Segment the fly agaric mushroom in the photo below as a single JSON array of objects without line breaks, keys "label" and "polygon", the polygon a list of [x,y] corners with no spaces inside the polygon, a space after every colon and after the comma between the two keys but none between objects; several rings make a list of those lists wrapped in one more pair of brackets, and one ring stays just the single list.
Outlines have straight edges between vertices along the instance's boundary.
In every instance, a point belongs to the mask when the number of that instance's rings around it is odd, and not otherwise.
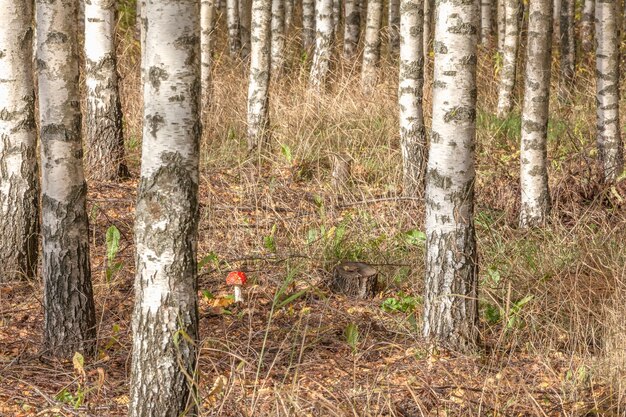
[{"label": "fly agaric mushroom", "polygon": [[226,284],[234,287],[234,292],[235,302],[243,302],[243,299],[241,290],[241,286],[245,285],[247,278],[244,272],[238,271],[233,271],[228,274],[226,280]]}]

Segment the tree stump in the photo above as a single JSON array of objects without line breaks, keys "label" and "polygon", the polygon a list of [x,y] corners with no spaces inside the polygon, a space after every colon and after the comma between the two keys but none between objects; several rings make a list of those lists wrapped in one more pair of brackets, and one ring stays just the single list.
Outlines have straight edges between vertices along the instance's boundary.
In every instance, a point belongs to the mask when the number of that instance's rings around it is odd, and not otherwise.
[{"label": "tree stump", "polygon": [[375,268],[367,264],[359,262],[353,262],[343,261],[334,268],[331,289],[336,292],[353,298],[364,299],[373,298],[376,292],[378,272]]}]

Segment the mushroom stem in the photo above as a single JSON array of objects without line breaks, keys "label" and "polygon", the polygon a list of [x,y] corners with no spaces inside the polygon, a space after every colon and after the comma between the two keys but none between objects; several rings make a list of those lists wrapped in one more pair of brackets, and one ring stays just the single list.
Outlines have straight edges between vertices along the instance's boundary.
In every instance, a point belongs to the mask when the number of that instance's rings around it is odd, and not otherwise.
[{"label": "mushroom stem", "polygon": [[243,302],[243,300],[241,286],[237,285],[235,285],[234,288],[234,294],[235,302]]}]

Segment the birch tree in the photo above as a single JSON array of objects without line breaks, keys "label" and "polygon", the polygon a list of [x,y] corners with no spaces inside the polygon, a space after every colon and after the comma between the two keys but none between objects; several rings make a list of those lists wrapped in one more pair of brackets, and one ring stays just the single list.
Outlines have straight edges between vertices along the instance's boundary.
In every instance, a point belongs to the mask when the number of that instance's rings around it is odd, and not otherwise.
[{"label": "birch tree", "polygon": [[251,6],[252,0],[238,0],[239,16],[240,25],[241,47],[241,52],[243,56],[247,58],[250,54],[251,48]]},{"label": "birch tree", "polygon": [[283,68],[284,64],[285,31],[285,13],[284,0],[272,0],[271,33],[271,62],[272,76],[274,77],[279,75]]},{"label": "birch tree", "polygon": [[0,283],[11,280],[36,277],[38,254],[39,212],[39,181],[34,109],[35,105],[34,84],[32,69],[33,13],[32,1],[26,0],[0,0],[0,9],[4,15],[3,23],[0,27],[0,236],[0,263],[3,271],[0,275]]},{"label": "birch tree", "polygon": [[400,20],[400,8],[401,0],[388,0],[388,19],[389,41],[389,52],[392,56],[397,54],[399,50],[400,46],[400,36],[399,32]]},{"label": "birch tree", "polygon": [[423,0],[403,0],[400,6],[400,61],[398,99],[399,107],[400,143],[403,165],[403,186],[404,194],[408,196],[417,196],[423,192],[423,181],[426,158],[426,145],[422,102],[424,54],[423,49]]},{"label": "birch tree", "polygon": [[503,64],[500,73],[497,113],[498,117],[503,118],[510,112],[513,106],[513,93],[515,84],[517,60],[517,53],[519,41],[519,25],[520,21],[519,16],[520,9],[519,0],[505,0],[505,37],[502,53]]},{"label": "birch tree", "polygon": [[491,22],[492,16],[492,10],[491,6],[492,4],[492,0],[481,0],[481,28],[480,32],[481,36],[481,45],[487,45],[492,34],[492,26]]},{"label": "birch tree", "polygon": [[550,198],[548,184],[547,161],[547,129],[549,114],[551,54],[553,19],[553,6],[549,0],[530,0],[529,7],[529,16],[526,58],[526,67],[524,97],[522,115],[522,122],[520,156],[520,174],[521,196],[520,227],[532,227],[539,226],[545,223],[550,209]]},{"label": "birch tree", "polygon": [[316,0],[302,0],[302,23],[303,27],[302,32],[302,40],[303,48],[308,51],[313,47],[315,43],[316,31],[315,24],[316,4]]},{"label": "birch tree", "polygon": [[249,79],[247,120],[248,124],[248,150],[259,148],[269,139],[269,91],[271,34],[272,0],[252,0],[252,22],[251,26],[252,32],[251,57]]},{"label": "birch tree", "polygon": [[563,101],[569,100],[573,83],[575,68],[575,45],[574,22],[575,0],[561,0],[560,27],[559,31],[560,37],[559,45],[560,47],[560,66],[559,89],[559,98]]},{"label": "birch tree", "polygon": [[199,107],[200,61],[200,3],[195,0],[145,0],[144,38],[142,65],[148,75],[144,82],[143,132],[141,174],[135,217],[136,271],[135,288],[135,304],[132,321],[133,337],[130,389],[129,417],[176,417],[182,415],[195,415],[195,370],[198,334],[197,275],[198,157],[200,132]]},{"label": "birch tree", "polygon": [[88,239],[88,221],[86,209],[86,186],[82,164],[81,121],[78,76],[77,26],[76,21],[78,0],[37,0],[36,7],[40,145],[41,150],[42,272],[44,287],[44,345],[55,356],[70,356],[77,351],[90,355],[94,353],[95,343],[95,311],[91,281]]},{"label": "birch tree", "polygon": [[428,339],[442,343],[454,349],[468,349],[477,341],[477,281],[476,248],[473,218],[474,180],[475,175],[474,160],[476,104],[476,49],[479,24],[479,3],[475,1],[439,0],[437,8],[437,17],[435,27],[432,129],[426,183],[426,245],[424,314],[423,335]]},{"label": "birch tree", "polygon": [[344,45],[343,52],[344,58],[348,59],[352,58],[356,55],[360,34],[360,0],[344,0],[345,15],[344,24]]},{"label": "birch tree", "polygon": [[213,84],[212,80],[213,58],[212,54],[213,50],[215,23],[215,0],[202,0],[200,8],[201,44],[201,95],[202,111],[205,115],[212,103]]},{"label": "birch tree", "polygon": [[325,87],[327,78],[330,68],[330,62],[332,51],[333,37],[334,39],[332,12],[333,0],[318,0],[316,3],[316,42],[312,66],[310,76],[310,88],[322,91]]},{"label": "birch tree", "polygon": [[620,129],[619,118],[619,63],[620,59],[618,35],[618,20],[619,12],[617,8],[619,3],[615,0],[597,0],[595,8],[596,52],[596,92],[597,114],[597,143],[604,181],[614,182],[623,170],[623,146]]},{"label": "birch tree", "polygon": [[240,27],[239,4],[239,0],[226,0],[226,9],[227,21],[228,37],[229,53],[231,58],[236,60],[240,55],[242,46],[241,42]]},{"label": "birch tree", "polygon": [[363,92],[366,94],[372,93],[377,83],[377,69],[380,59],[380,34],[382,19],[383,4],[382,0],[368,0],[367,7],[367,16],[365,34],[361,80]]},{"label": "birch tree", "polygon": [[285,29],[285,36],[288,36],[287,35],[290,30],[293,23],[294,6],[295,2],[294,0],[285,0],[285,17],[284,21]]},{"label": "birch tree", "polygon": [[423,46],[425,61],[429,56],[432,44],[435,10],[435,5],[434,0],[424,0],[424,16],[423,39]]},{"label": "birch tree", "polygon": [[588,52],[592,50],[593,46],[593,30],[595,18],[595,0],[584,0],[583,10],[582,14],[581,25],[581,43],[583,50]]},{"label": "birch tree", "polygon": [[128,176],[128,171],[124,159],[124,141],[122,125],[123,121],[118,85],[117,62],[115,47],[116,1],[112,0],[85,0],[85,65],[87,106],[86,111],[86,118],[87,168],[92,179],[99,181],[113,181]]},{"label": "birch tree", "polygon": [[333,0],[333,33],[335,34],[339,33],[339,29],[341,20],[341,14],[342,0]]},{"label": "birch tree", "polygon": [[502,54],[503,53],[506,35],[506,0],[496,0],[497,4],[496,17],[498,39],[498,52]]}]

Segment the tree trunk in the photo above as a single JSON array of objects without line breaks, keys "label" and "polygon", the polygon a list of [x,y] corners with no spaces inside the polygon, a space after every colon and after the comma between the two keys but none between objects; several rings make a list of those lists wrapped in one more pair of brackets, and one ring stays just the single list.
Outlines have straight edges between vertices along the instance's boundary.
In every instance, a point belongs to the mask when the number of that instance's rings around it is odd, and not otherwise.
[{"label": "tree trunk", "polygon": [[116,181],[129,175],[124,159],[124,141],[122,125],[123,121],[118,85],[117,62],[115,47],[115,31],[116,17],[115,2],[110,0],[85,0],[85,65],[87,106],[86,111],[87,170],[93,180],[98,181]]},{"label": "tree trunk", "polygon": [[252,0],[238,0],[239,15],[240,23],[241,49],[242,56],[246,58],[250,55],[251,49],[251,14]]},{"label": "tree trunk", "polygon": [[562,0],[562,4],[560,18],[560,66],[559,89],[559,99],[562,101],[567,101],[570,99],[575,70],[575,47],[574,20],[575,0]]},{"label": "tree trunk", "polygon": [[360,35],[360,0],[344,0],[345,14],[344,46],[343,50],[344,58],[349,59],[353,58],[356,54]]},{"label": "tree trunk", "polygon": [[423,0],[403,0],[400,7],[401,14],[400,27],[400,59],[398,99],[399,109],[400,140],[403,168],[403,190],[405,195],[414,197],[422,194],[424,173],[426,161],[426,143],[422,103],[424,55],[423,50]]},{"label": "tree trunk", "polygon": [[334,34],[338,34],[341,20],[341,0],[333,0],[333,32]]},{"label": "tree trunk", "polygon": [[303,27],[302,32],[302,36],[303,48],[308,51],[310,51],[314,45],[316,36],[315,19],[315,14],[316,4],[315,0],[302,0],[302,23]]},{"label": "tree trunk", "polygon": [[477,324],[478,313],[477,286],[477,260],[473,216],[474,184],[475,173],[474,162],[474,153],[476,130],[476,52],[479,17],[479,2],[459,2],[452,0],[444,0],[438,3],[435,33],[432,133],[427,173],[426,198],[426,256],[425,297],[423,335],[428,339],[442,343],[454,349],[466,350],[476,343],[478,337]]},{"label": "tree trunk", "polygon": [[39,179],[34,111],[34,83],[32,70],[33,12],[32,2],[28,0],[0,0],[0,13],[4,14],[3,24],[0,28],[0,96],[0,236],[0,261],[3,271],[0,275],[0,283],[25,278],[35,279],[36,275],[38,254],[39,214]]},{"label": "tree trunk", "polygon": [[553,0],[553,37],[556,44],[560,43],[560,17],[562,8],[562,4],[561,0]]},{"label": "tree trunk", "polygon": [[294,0],[285,0],[285,17],[284,21],[285,31],[285,35],[286,37],[290,30],[293,23],[294,5]]},{"label": "tree trunk", "polygon": [[504,49],[506,34],[506,0],[497,0],[497,20],[498,42],[498,52],[502,54]]},{"label": "tree trunk", "polygon": [[[200,16],[201,34],[201,104],[202,112],[203,116],[207,114],[212,104],[213,85],[212,80],[213,54],[213,47],[215,32],[215,0],[201,0],[201,7]],[[205,120],[204,116],[201,120]]]},{"label": "tree trunk", "polygon": [[195,414],[197,375],[195,371],[198,335],[197,278],[196,256],[198,207],[198,155],[201,130],[199,117],[200,49],[200,3],[195,0],[146,0],[145,7],[143,58],[142,65],[149,75],[144,84],[144,113],[141,176],[136,209],[135,231],[136,255],[135,305],[132,322],[133,334],[133,348],[131,370],[129,417],[175,417]]},{"label": "tree trunk", "polygon": [[397,55],[399,51],[400,45],[400,36],[399,32],[400,20],[400,6],[401,0],[389,0],[388,5],[388,15],[389,37],[389,53],[392,57]]},{"label": "tree trunk", "polygon": [[517,56],[519,41],[520,7],[519,0],[505,0],[505,30],[506,28],[504,47],[502,51],[503,64],[500,73],[500,77],[498,101],[497,113],[498,117],[503,118],[509,114],[513,106],[513,96],[516,76]]},{"label": "tree trunk", "polygon": [[423,39],[423,44],[424,56],[425,60],[428,59],[431,50],[433,38],[433,30],[435,11],[435,7],[434,0],[424,0],[424,16]]},{"label": "tree trunk", "polygon": [[95,353],[95,312],[90,273],[86,200],[87,189],[82,166],[81,121],[78,77],[77,28],[76,21],[78,0],[37,0],[37,49],[42,181],[42,244],[43,254],[42,271],[44,286],[44,343],[54,356],[71,357],[76,350],[88,355]]},{"label": "tree trunk", "polygon": [[285,15],[284,0],[272,0],[271,35],[271,62],[272,76],[275,77],[279,76],[283,69],[284,65],[285,30]]},{"label": "tree trunk", "polygon": [[239,4],[239,0],[227,0],[227,13],[228,41],[230,58],[235,59],[240,57],[242,46],[241,42],[240,27]]},{"label": "tree trunk", "polygon": [[582,47],[584,51],[589,52],[593,49],[593,38],[594,34],[593,27],[595,19],[595,0],[585,0],[584,2],[581,25],[581,41]]},{"label": "tree trunk", "polygon": [[526,65],[525,88],[522,117],[520,160],[521,207],[520,216],[520,227],[535,227],[544,224],[550,209],[550,198],[548,184],[547,161],[547,129],[549,114],[550,82],[551,74],[551,58],[553,18],[552,14],[553,8],[550,0],[531,0],[529,6],[528,42],[526,57]]},{"label": "tree trunk", "polygon": [[252,150],[260,147],[269,140],[269,90],[270,68],[271,29],[272,7],[272,0],[252,0],[252,37],[248,97],[248,149]]},{"label": "tree trunk", "polygon": [[607,182],[614,182],[623,170],[623,145],[621,137],[619,121],[619,62],[618,19],[619,13],[617,9],[618,2],[614,0],[598,0],[596,4],[595,19],[597,44],[596,55],[596,91],[597,113],[597,144],[599,152],[599,157],[602,167],[603,179]]},{"label": "tree trunk", "polygon": [[382,22],[383,0],[369,0],[367,7],[367,20],[366,25],[364,46],[362,70],[362,89],[364,94],[371,94],[377,85],[377,69],[380,59],[380,31]]},{"label": "tree trunk", "polygon": [[492,0],[482,0],[481,3],[481,45],[488,45],[490,38],[492,34],[492,26],[491,22],[492,16]]},{"label": "tree trunk", "polygon": [[316,3],[316,44],[310,76],[310,88],[320,91],[326,89],[326,82],[330,67],[330,63],[332,52],[332,47],[334,35],[333,30],[334,27],[332,17],[332,12],[333,0],[318,0]]}]

